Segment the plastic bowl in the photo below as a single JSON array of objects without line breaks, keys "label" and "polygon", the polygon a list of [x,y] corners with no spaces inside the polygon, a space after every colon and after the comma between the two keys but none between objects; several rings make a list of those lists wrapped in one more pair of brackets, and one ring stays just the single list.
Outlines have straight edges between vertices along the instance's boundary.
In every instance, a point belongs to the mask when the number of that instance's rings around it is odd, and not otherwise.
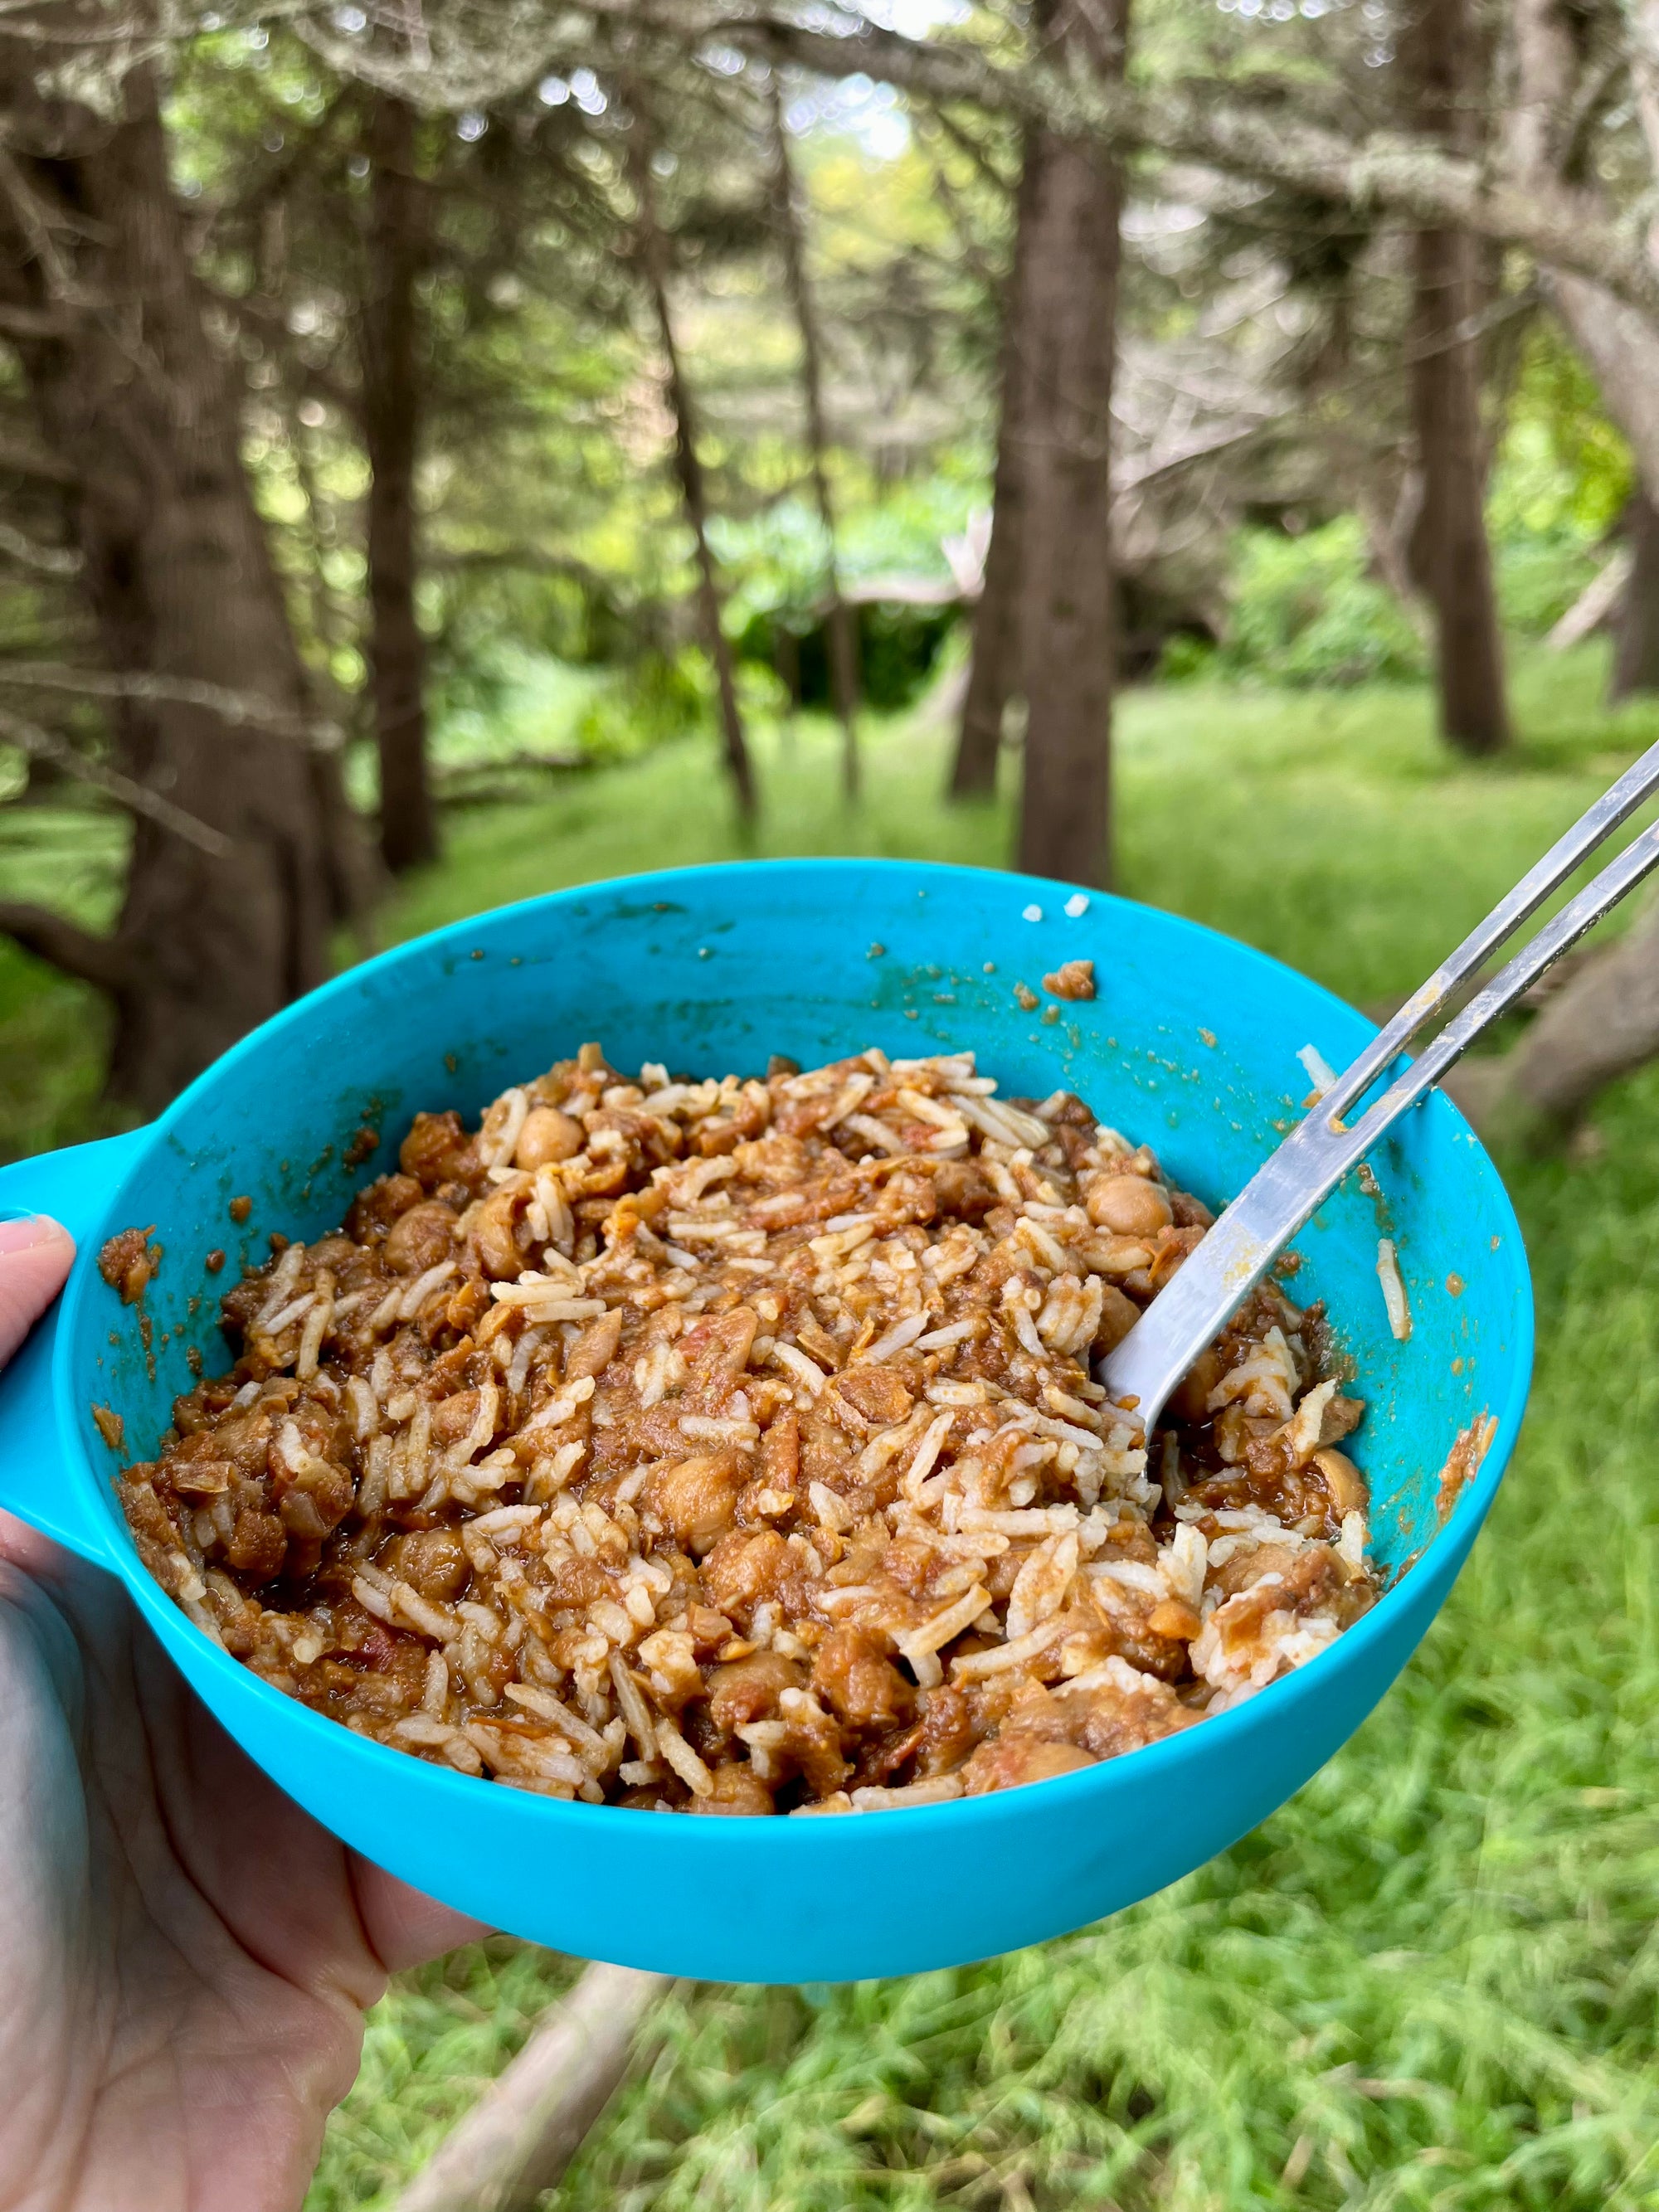
[{"label": "plastic bowl", "polygon": [[[1279,963],[1197,926],[1126,902],[1019,876],[913,864],[819,860],[681,870],[563,892],[459,924],[357,967],[247,1036],[146,1129],[0,1170],[0,1205],[54,1212],[78,1237],[81,1252],[62,1302],[0,1383],[0,1503],[116,1575],[196,1691],[249,1754],[315,1817],[375,1863],[492,1925],[576,1954],[702,1978],[786,1983],[904,1973],[989,1955],[1074,1928],[1158,1890],[1228,1845],[1293,1793],[1349,1735],[1399,1673],[1447,1595],[1492,1498],[1523,1413],[1533,1345],[1529,1282],[1520,1232],[1495,1170],[1453,1106],[1431,1096],[1372,1161],[1382,1195],[1345,1186],[1303,1235],[1297,1298],[1324,1297],[1370,1407],[1354,1448],[1373,1487],[1375,1550],[1396,1577],[1376,1607],[1316,1660],[1241,1706],[1164,1742],[1043,1784],[932,1808],[827,1819],[684,1819],[548,1800],[461,1776],[362,1739],[270,1688],[197,1631],[144,1572],[111,1489],[117,1464],[90,1417],[94,1401],[120,1410],[133,1453],[153,1450],[195,1346],[222,1370],[217,1295],[276,1228],[311,1237],[338,1224],[353,1188],[388,1167],[413,1111],[453,1106],[472,1115],[506,1085],[596,1037],[623,1067],[657,1059],[678,1073],[758,1070],[775,1051],[811,1065],[877,1043],[894,1057],[971,1047],[1011,1094],[1073,1088],[1213,1206],[1236,1191],[1289,1124],[1308,1085],[1295,1054],[1310,1042],[1340,1067],[1372,1032],[1360,1016]],[[154,1357],[94,1262],[109,1233],[154,1223],[167,1256],[146,1297]],[[1459,1431],[1486,1411],[1498,1423],[1486,1458],[1442,1525],[1437,1478]],[[1027,1012],[1014,990],[1078,954],[1094,958],[1099,997]],[[1414,1321],[1407,1342],[1390,1335],[1375,1267],[1382,1230],[1396,1238]],[[216,1280],[203,1264],[216,1246],[234,1263]],[[366,1124],[381,1134],[368,1157],[352,1140]],[[243,1226],[228,1211],[240,1194],[253,1200]]]}]

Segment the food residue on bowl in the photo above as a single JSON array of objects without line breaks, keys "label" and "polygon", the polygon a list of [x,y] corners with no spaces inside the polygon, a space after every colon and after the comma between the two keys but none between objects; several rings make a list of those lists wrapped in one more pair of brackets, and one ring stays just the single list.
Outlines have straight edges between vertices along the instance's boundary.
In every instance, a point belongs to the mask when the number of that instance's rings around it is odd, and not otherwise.
[{"label": "food residue on bowl", "polygon": [[98,1271],[106,1283],[118,1291],[124,1304],[131,1305],[138,1301],[158,1270],[163,1257],[163,1247],[148,1242],[155,1232],[155,1224],[145,1229],[129,1228],[108,1238],[97,1255]]}]

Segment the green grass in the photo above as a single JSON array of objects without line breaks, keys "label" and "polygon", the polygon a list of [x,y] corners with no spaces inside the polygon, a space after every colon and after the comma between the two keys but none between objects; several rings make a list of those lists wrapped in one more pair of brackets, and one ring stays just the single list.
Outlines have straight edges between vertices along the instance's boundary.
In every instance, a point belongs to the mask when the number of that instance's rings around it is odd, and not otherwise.
[{"label": "green grass", "polygon": [[[1176,1887],[1096,1929],[981,1967],[837,1990],[693,1990],[664,2008],[660,2047],[550,2200],[562,2212],[817,2212],[934,2206],[1135,2212],[1659,2207],[1659,1068],[1621,1085],[1596,1111],[1601,1150],[1504,1163],[1529,1241],[1540,1299],[1539,1382],[1520,1452],[1472,1565],[1403,1680],[1339,1758],[1251,1837]],[[1182,685],[1132,696],[1121,713],[1118,798],[1123,886],[1261,945],[1362,1002],[1405,990],[1659,726],[1656,710],[1599,711],[1600,655],[1531,653],[1516,672],[1522,747],[1501,766],[1469,768],[1439,750],[1419,690],[1285,694]],[[384,2206],[569,1974],[565,1962],[497,1941],[404,1981],[373,2015],[362,2076],[331,2128],[309,2212]],[[388,937],[584,877],[738,854],[724,794],[702,744],[563,786],[544,803],[461,817],[442,866],[402,890],[384,921]],[[940,732],[890,725],[871,745],[869,799],[850,817],[836,798],[832,736],[820,726],[763,745],[769,814],[757,851],[913,853],[990,862],[1006,848],[1004,811],[939,808]],[[21,962],[0,969],[0,1139],[57,1142],[88,1097],[80,1016]]]},{"label": "green grass", "polygon": [[[1659,702],[1600,712],[1601,653],[1595,648],[1565,657],[1522,650],[1514,684],[1523,740],[1513,757],[1494,765],[1460,763],[1436,741],[1423,689],[1375,685],[1343,692],[1289,692],[1194,684],[1134,691],[1119,707],[1115,763],[1118,861],[1121,889],[1265,946],[1359,1004],[1412,987],[1636,752],[1659,738]],[[384,924],[394,939],[553,887],[641,870],[760,854],[867,854],[1000,864],[1009,851],[1007,805],[941,806],[942,730],[924,714],[878,726],[866,744],[866,799],[850,811],[839,795],[836,734],[823,721],[807,720],[793,737],[763,730],[757,742],[766,808],[752,844],[740,836],[707,741],[663,749],[629,766],[570,780],[544,802],[463,815],[451,830],[446,861],[400,891]]]}]

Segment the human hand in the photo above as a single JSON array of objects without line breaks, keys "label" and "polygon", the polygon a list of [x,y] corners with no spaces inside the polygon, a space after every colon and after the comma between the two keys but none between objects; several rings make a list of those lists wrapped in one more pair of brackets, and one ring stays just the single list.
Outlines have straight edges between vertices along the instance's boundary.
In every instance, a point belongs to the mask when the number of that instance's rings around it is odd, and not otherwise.
[{"label": "human hand", "polygon": [[[483,1931],[358,1858],[287,1799],[231,1742],[168,1662],[115,1580],[0,1512],[0,2212],[294,2212],[313,2172],[327,2113],[355,2078],[365,2010],[381,1994],[388,1972],[430,1958]],[[55,1223],[0,1221],[0,1365],[61,1287],[75,1248]]]}]

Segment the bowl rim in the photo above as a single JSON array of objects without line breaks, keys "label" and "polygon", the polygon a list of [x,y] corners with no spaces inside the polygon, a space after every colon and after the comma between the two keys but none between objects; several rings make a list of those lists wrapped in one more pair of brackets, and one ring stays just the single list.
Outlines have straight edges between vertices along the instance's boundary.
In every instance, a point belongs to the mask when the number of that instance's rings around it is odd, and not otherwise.
[{"label": "bowl rim", "polygon": [[[1364,1615],[1310,1661],[1201,1724],[1048,1781],[1040,1802],[1055,1814],[1127,1782],[1153,1779],[1159,1769],[1213,1758],[1315,1692],[1334,1662],[1352,1667],[1421,1602],[1429,1564],[1457,1557],[1447,1588],[1490,1507],[1517,1438],[1530,1389],[1535,1339],[1534,1298],[1525,1242],[1510,1196],[1490,1155],[1449,1096],[1436,1090],[1423,1105],[1447,1115],[1474,1153],[1475,1172],[1487,1182],[1517,1309],[1511,1370],[1491,1443],[1478,1468],[1428,1540]],[[1185,916],[1110,892],[1014,872],[931,860],[811,855],[690,864],[561,887],[441,925],[348,968],[269,1018],[216,1059],[142,1133],[104,1206],[99,1225],[108,1219],[155,1146],[167,1143],[233,1064],[314,1018],[319,1008],[470,932],[507,927],[534,912],[669,884],[708,884],[808,872],[915,880],[917,876],[979,882],[1005,896],[1031,890],[1085,897],[1189,939],[1195,949],[1218,939],[1252,964],[1311,994],[1341,1021],[1376,1033],[1374,1024],[1326,987],[1242,939]],[[237,1697],[252,1696],[268,1720],[342,1756],[367,1758],[366,1773],[440,1794],[434,1806],[480,1810],[478,1793],[501,1785],[441,1766],[349,1729],[261,1679],[198,1629],[147,1572],[117,1511],[117,1544],[106,1547],[109,1563],[165,1644],[182,1638],[197,1667]],[[927,1805],[885,1808],[879,1832],[892,1833],[891,1824],[998,1822],[1032,1813],[1030,1790],[1015,1789]],[[60,1406],[74,1403],[73,1367],[86,1322],[92,1267],[77,1264],[65,1291],[54,1355],[54,1386]],[[557,1800],[515,1790],[506,1793],[556,1832],[574,1820],[594,1838],[623,1822],[623,1834],[637,1834],[638,1808]],[[59,1425],[79,1475],[111,1510],[77,1419]],[[787,1816],[765,1832],[811,1837],[820,1820]],[[749,1832],[750,1821],[696,1821],[697,1831]],[[89,1258],[96,1232],[82,1245]]]}]

